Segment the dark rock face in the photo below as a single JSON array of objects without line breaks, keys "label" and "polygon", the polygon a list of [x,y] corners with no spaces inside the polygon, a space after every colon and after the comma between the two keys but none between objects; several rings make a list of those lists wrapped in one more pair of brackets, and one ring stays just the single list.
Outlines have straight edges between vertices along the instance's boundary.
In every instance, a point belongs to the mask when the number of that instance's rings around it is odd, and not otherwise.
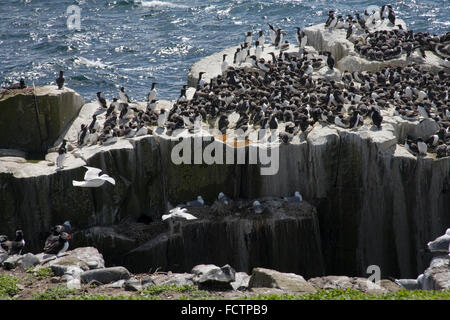
[{"label": "dark rock face", "polygon": [[[238,271],[250,272],[254,267],[261,266],[269,267],[282,271],[299,273],[307,277],[323,275],[324,268],[315,208],[305,202],[300,204],[283,204],[289,208],[279,208],[277,212],[256,216],[252,214],[219,218],[209,213],[210,219],[201,219],[190,222],[182,223],[181,232],[172,234],[163,233],[126,254],[123,260],[123,265],[133,272],[148,272],[152,268],[158,268],[175,272],[182,272],[200,264],[207,263],[218,265],[230,264]],[[294,207],[297,211],[289,211]]]},{"label": "dark rock face", "polygon": [[[115,188],[109,185],[93,190],[72,187],[72,180],[79,180],[85,172],[84,168],[70,169],[46,175],[30,176],[0,172],[0,234],[13,234],[18,225],[23,229],[27,243],[25,252],[41,252],[49,227],[68,219],[78,230],[117,224],[126,219],[136,220],[144,214],[151,223],[161,222],[161,215],[167,212],[167,203],[176,204],[194,199],[200,194],[210,205],[221,190],[231,198],[257,198],[267,196],[288,196],[298,189],[305,199],[317,207],[317,220],[300,218],[278,219],[248,219],[232,218],[183,224],[183,234],[169,235],[156,231],[153,239],[126,254],[124,262],[132,270],[136,266],[146,272],[157,267],[183,272],[200,263],[231,264],[239,271],[249,272],[255,266],[269,267],[285,272],[296,272],[306,277],[327,274],[355,276],[366,276],[367,265],[379,265],[383,276],[414,278],[428,266],[430,260],[419,253],[427,242],[442,234],[450,224],[450,192],[444,188],[450,172],[450,159],[417,158],[400,153],[396,142],[407,134],[407,127],[397,126],[390,131],[370,132],[363,138],[357,133],[329,128],[314,128],[309,134],[307,140],[297,144],[281,145],[279,171],[274,176],[261,176],[257,165],[174,165],[169,155],[176,141],[148,135],[130,142],[133,148],[110,149],[96,153],[87,159],[87,165],[101,168],[117,181]],[[120,256],[129,251],[128,242],[123,240]],[[110,257],[117,265],[122,260],[117,257]],[[90,239],[81,245],[93,245]],[[315,237],[319,233],[321,246]],[[216,250],[224,245],[227,250]]]}]

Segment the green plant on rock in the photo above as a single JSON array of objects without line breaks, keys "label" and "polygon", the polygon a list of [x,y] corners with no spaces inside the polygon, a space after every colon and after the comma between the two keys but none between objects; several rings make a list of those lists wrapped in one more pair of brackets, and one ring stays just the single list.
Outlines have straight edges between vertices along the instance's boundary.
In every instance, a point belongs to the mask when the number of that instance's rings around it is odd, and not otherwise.
[{"label": "green plant on rock", "polygon": [[0,275],[0,299],[9,299],[19,292],[19,289],[17,285],[18,281],[18,279],[12,276],[8,275]]}]

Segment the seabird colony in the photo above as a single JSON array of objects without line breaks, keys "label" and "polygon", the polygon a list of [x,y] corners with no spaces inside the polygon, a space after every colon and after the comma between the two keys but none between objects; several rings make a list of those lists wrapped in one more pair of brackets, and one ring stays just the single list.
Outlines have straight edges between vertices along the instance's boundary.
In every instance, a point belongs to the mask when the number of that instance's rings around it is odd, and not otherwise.
[{"label": "seabird colony", "polygon": [[[279,123],[284,123],[278,138],[284,143],[289,143],[298,132],[307,135],[314,125],[332,125],[356,131],[363,125],[372,125],[372,130],[380,130],[383,125],[382,109],[386,113],[411,121],[430,119],[438,124],[439,129],[431,135],[417,138],[407,137],[403,143],[408,150],[415,155],[434,153],[439,157],[450,156],[450,106],[449,98],[450,76],[444,71],[433,74],[414,63],[406,67],[385,66],[379,72],[343,72],[340,79],[332,80],[318,76],[313,73],[324,67],[334,70],[335,61],[331,53],[326,51],[315,53],[306,50],[306,34],[298,27],[296,33],[297,45],[282,40],[285,30],[269,25],[269,45],[264,42],[264,30],[260,31],[254,45],[250,33],[246,33],[244,42],[237,49],[233,57],[224,55],[221,62],[222,74],[207,81],[201,76],[206,72],[200,72],[196,90],[192,99],[188,100],[186,96],[186,85],[181,90],[180,97],[169,110],[156,110],[156,91],[154,82],[148,98],[146,111],[131,106],[130,100],[122,87],[119,102],[116,97],[108,108],[103,97],[98,92],[99,113],[106,112],[105,120],[98,136],[91,144],[113,142],[119,137],[134,137],[138,132],[151,135],[153,126],[162,127],[169,136],[174,129],[194,129],[194,122],[217,123],[218,129],[224,133],[229,129],[242,129],[245,133],[251,126],[255,129],[278,129]],[[434,42],[429,42],[426,34],[406,32],[395,23],[392,9],[388,6],[377,13],[365,14],[365,19],[358,14],[356,20],[349,14],[345,20],[331,11],[324,28],[335,28],[360,29],[359,33],[368,37],[356,37],[357,32],[349,34],[356,43],[355,48],[370,58],[387,60],[403,50],[404,42],[408,46],[416,41],[427,51],[432,43],[445,42],[449,35],[439,37],[433,36]],[[381,20],[389,17],[394,30],[371,33],[370,29],[377,24],[376,16]],[[96,134],[94,127],[83,124],[80,133],[79,146],[86,144],[88,135]],[[269,61],[254,53],[270,46],[274,47]],[[363,42],[379,49],[379,41],[389,40],[386,48],[381,46],[382,56],[374,49],[365,49]],[[237,121],[228,121],[231,113],[239,116]],[[298,52],[286,52],[291,46],[299,48]],[[397,35],[392,41],[387,38]]]}]

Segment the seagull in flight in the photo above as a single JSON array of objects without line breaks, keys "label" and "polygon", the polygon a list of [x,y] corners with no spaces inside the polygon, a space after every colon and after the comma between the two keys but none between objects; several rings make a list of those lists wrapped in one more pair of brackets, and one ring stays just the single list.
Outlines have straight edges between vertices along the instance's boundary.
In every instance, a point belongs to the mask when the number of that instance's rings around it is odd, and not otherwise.
[{"label": "seagull in flight", "polygon": [[99,175],[102,170],[97,168],[92,167],[84,166],[87,170],[84,177],[84,181],[79,181],[73,180],[73,186],[84,187],[98,187],[102,186],[105,182],[108,182],[114,185],[115,185],[115,180],[111,177],[106,174]]}]

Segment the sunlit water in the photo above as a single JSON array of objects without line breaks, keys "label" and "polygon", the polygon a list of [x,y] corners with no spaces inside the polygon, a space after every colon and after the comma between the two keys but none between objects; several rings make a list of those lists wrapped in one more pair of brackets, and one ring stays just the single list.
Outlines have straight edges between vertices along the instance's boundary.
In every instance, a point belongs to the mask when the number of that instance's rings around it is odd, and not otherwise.
[{"label": "sunlit water", "polygon": [[[268,23],[277,25],[289,32],[288,39],[294,40],[295,25],[301,27],[324,22],[330,9],[334,9],[343,14],[362,11],[369,5],[381,5],[389,2],[378,1],[308,1],[304,0],[264,1],[231,0],[221,1],[179,0],[175,1],[101,0],[56,1],[52,0],[0,0],[0,82],[3,87],[16,81],[23,76],[29,84],[43,85],[53,83],[60,69],[65,70],[67,85],[77,91],[88,101],[94,100],[96,91],[102,91],[108,99],[118,95],[118,87],[125,86],[132,100],[144,101],[152,82],[158,82],[158,99],[175,99],[186,79],[190,66],[201,58],[243,41],[246,31],[267,30]],[[415,30],[441,34],[450,30],[450,0],[432,1],[428,0],[418,1],[406,0],[391,2],[398,17],[404,19],[409,27]],[[81,30],[68,30],[67,25],[67,8],[71,5],[77,5],[81,10]]]}]

